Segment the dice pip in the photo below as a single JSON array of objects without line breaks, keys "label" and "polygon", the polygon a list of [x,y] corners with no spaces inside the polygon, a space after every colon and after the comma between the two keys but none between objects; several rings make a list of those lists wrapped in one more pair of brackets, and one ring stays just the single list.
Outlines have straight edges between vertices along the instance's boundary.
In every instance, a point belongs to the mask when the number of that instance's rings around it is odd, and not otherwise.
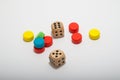
[{"label": "dice pip", "polygon": [[58,22],[54,22],[51,26],[52,32],[53,37],[55,38],[59,38],[64,37],[64,27],[62,22],[56,21]]},{"label": "dice pip", "polygon": [[50,53],[49,58],[50,62],[52,66],[57,68],[61,66],[65,63],[65,55],[63,51],[59,49],[57,50],[55,50]]}]

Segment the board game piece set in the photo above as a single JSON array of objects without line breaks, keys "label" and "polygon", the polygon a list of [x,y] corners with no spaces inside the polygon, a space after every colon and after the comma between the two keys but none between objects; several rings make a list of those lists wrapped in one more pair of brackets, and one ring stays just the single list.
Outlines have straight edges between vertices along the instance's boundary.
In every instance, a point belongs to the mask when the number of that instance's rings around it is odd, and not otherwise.
[{"label": "board game piece set", "polygon": [[[60,38],[64,37],[64,26],[62,22],[58,21],[57,21],[51,24],[51,32],[53,37],[50,36],[46,36],[43,32],[39,32],[37,36],[36,35],[35,40],[34,38],[34,36],[33,32],[31,31],[25,31],[23,34],[23,40],[26,42],[31,42],[33,39],[34,39],[34,40],[33,42],[34,46],[33,49],[34,47],[34,52],[38,54],[43,53],[45,51],[45,47],[49,47],[52,46],[53,43],[53,38],[55,38]],[[65,58],[66,60],[65,54],[62,50],[58,49],[51,51],[49,55],[50,64],[54,67],[57,68],[63,65],[64,63],[65,65]],[[79,24],[75,23],[77,22],[73,22],[69,24],[68,29],[69,27],[69,32],[72,33],[71,38],[72,43],[77,44],[78,44],[82,42],[82,35],[83,34],[79,33]],[[88,34],[89,34],[89,38],[92,40],[96,40],[100,38],[100,31],[98,29],[94,28],[90,30]]]},{"label": "board game piece set", "polygon": [[51,36],[44,36],[46,35],[42,32],[39,32],[35,39],[34,40],[33,44],[34,42],[34,52],[39,53],[41,53],[45,51],[45,47],[49,47],[53,44],[53,40]]}]

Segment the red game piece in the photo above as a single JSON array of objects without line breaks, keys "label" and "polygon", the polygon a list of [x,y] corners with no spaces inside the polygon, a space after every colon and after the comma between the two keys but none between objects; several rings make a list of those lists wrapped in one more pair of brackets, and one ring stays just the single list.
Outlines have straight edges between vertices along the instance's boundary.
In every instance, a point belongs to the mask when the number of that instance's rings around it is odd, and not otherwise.
[{"label": "red game piece", "polygon": [[45,47],[41,48],[38,48],[34,47],[34,52],[39,53],[41,53],[45,51]]},{"label": "red game piece", "polygon": [[74,33],[73,35],[72,33],[71,39],[72,37],[72,42],[75,44],[79,44],[82,40],[82,35],[79,33]]},{"label": "red game piece", "polygon": [[75,22],[73,22],[69,24],[69,32],[73,33],[77,33],[79,29],[79,25]]},{"label": "red game piece", "polygon": [[44,37],[45,47],[49,47],[53,44],[53,40],[51,36],[46,36]]}]

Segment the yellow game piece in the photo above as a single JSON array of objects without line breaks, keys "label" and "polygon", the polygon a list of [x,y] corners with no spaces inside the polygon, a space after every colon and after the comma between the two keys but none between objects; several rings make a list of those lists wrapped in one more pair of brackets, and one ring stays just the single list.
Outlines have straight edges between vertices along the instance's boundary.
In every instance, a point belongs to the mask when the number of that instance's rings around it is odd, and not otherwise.
[{"label": "yellow game piece", "polygon": [[95,40],[99,39],[100,35],[100,31],[98,29],[94,28],[89,31],[89,35],[90,39]]},{"label": "yellow game piece", "polygon": [[31,31],[25,31],[23,34],[23,40],[27,42],[29,42],[33,40],[34,36],[33,32]]}]

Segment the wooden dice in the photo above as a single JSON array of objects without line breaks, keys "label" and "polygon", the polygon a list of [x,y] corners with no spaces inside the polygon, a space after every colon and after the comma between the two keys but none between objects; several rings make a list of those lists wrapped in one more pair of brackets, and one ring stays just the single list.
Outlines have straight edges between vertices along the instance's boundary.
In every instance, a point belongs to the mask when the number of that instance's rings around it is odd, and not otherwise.
[{"label": "wooden dice", "polygon": [[65,55],[63,51],[58,49],[59,50],[55,50],[50,53],[49,58],[50,62],[52,65],[52,66],[57,68],[61,66],[65,63]]},{"label": "wooden dice", "polygon": [[64,27],[62,22],[56,21],[58,22],[54,22],[51,26],[52,32],[52,36],[55,38],[59,38],[64,37]]}]

